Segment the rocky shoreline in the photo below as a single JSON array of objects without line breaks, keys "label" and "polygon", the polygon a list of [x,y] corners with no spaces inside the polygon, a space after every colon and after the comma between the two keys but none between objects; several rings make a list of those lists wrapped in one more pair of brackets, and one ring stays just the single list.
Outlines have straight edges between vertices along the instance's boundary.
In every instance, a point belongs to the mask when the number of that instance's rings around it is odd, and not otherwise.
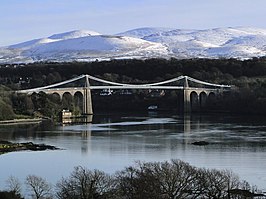
[{"label": "rocky shoreline", "polygon": [[28,150],[32,151],[36,151],[53,150],[57,150],[60,149],[54,146],[42,144],[35,144],[31,142],[21,143],[13,143],[8,141],[0,140],[0,154],[7,153],[7,152],[22,151]]}]

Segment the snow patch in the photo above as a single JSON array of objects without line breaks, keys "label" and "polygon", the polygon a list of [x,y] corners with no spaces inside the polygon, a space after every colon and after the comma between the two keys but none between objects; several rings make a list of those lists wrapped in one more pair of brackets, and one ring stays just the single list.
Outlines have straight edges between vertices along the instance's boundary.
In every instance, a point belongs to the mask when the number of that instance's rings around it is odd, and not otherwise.
[{"label": "snow patch", "polygon": [[75,30],[77,31],[72,31],[64,33],[56,34],[55,34],[49,37],[49,39],[63,40],[67,39],[71,39],[83,37],[92,36],[100,35],[100,33],[94,31],[82,30]]}]

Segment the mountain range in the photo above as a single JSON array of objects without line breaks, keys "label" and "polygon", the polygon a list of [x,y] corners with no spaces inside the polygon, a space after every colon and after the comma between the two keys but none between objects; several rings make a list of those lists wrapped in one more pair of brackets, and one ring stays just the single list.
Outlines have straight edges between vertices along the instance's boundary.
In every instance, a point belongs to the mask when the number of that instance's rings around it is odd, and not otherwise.
[{"label": "mountain range", "polygon": [[254,57],[259,57],[266,56],[266,29],[251,28],[243,27],[231,27],[229,28],[221,28],[201,30],[165,28],[140,28],[112,35],[103,34],[93,31],[79,30],[59,34],[55,34],[49,37],[28,41],[21,43],[0,48],[0,63],[27,63],[45,61],[63,62],[76,61],[88,61],[118,59],[124,59],[169,58],[173,57],[178,59],[193,58],[227,58],[248,59]]}]

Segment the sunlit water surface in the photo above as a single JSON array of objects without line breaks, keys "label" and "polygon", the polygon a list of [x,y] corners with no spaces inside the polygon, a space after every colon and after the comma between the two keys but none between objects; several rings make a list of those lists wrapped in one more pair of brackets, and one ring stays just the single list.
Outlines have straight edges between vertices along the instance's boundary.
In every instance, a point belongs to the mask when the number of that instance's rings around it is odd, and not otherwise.
[{"label": "sunlit water surface", "polygon": [[[121,114],[94,116],[92,123],[84,124],[61,126],[54,126],[48,123],[43,123],[39,125],[0,126],[0,139],[16,142],[27,142],[42,143],[57,146],[63,150],[51,151],[32,152],[26,151],[20,152],[16,152],[0,155],[0,189],[4,189],[6,185],[6,179],[10,176],[17,176],[23,183],[27,175],[32,174],[44,177],[48,181],[54,184],[63,177],[69,176],[74,167],[80,165],[92,169],[98,169],[109,173],[113,173],[124,168],[138,160],[147,161],[162,161],[174,159],[180,159],[198,167],[214,168],[219,169],[229,169],[238,174],[242,180],[245,180],[266,192],[266,122],[265,118],[241,116],[222,116],[212,115],[179,117],[181,116],[166,114],[156,114]],[[206,141],[211,144],[204,146],[197,146],[190,144],[196,141]]]}]

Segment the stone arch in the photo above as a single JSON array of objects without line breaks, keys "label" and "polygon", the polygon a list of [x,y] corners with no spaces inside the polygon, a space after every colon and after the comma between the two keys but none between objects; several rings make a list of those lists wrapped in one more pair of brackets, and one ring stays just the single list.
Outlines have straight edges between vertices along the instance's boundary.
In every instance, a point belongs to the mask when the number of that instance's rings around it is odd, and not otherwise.
[{"label": "stone arch", "polygon": [[45,92],[41,91],[37,92],[35,92],[31,93],[30,97],[33,104],[36,110],[38,110],[44,107],[45,107],[46,103],[47,94]]},{"label": "stone arch", "polygon": [[199,94],[199,104],[201,108],[205,107],[207,103],[207,93],[203,91]]},{"label": "stone arch", "polygon": [[36,92],[32,92],[30,95],[30,97],[35,107],[37,106],[38,93]]},{"label": "stone arch", "polygon": [[216,101],[216,96],[214,92],[210,92],[207,98],[207,102],[208,106],[214,106]]},{"label": "stone arch", "polygon": [[84,102],[84,96],[82,92],[80,91],[78,91],[74,93],[74,95],[73,99],[75,112],[78,114],[81,114],[83,110]]},{"label": "stone arch", "polygon": [[30,92],[30,97],[33,98],[34,98],[39,94],[36,92],[32,92],[31,94]]},{"label": "stone arch", "polygon": [[192,111],[197,109],[199,105],[199,97],[197,93],[198,92],[192,91],[190,94],[190,101],[191,109]]},{"label": "stone arch", "polygon": [[56,103],[59,104],[61,102],[62,98],[62,97],[59,93],[55,92],[50,95],[51,96],[51,100]]},{"label": "stone arch", "polygon": [[37,94],[37,95],[42,96],[46,96],[47,95],[46,92],[42,91],[39,91]]},{"label": "stone arch", "polygon": [[70,92],[64,92],[62,96],[62,105],[63,109],[65,109],[72,110],[73,108],[73,97]]}]

